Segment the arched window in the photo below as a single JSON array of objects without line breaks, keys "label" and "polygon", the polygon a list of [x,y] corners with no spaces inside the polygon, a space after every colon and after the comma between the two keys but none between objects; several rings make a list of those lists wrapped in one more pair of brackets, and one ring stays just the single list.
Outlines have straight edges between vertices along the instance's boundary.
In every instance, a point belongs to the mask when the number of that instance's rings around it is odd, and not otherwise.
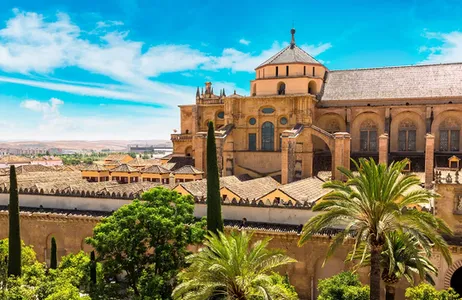
[{"label": "arched window", "polygon": [[312,95],[316,94],[316,82],[314,81],[310,81],[308,87],[308,93],[310,94],[314,94]]},{"label": "arched window", "polygon": [[278,95],[285,95],[285,92],[286,86],[284,82],[279,82],[277,86],[277,89]]},{"label": "arched window", "polygon": [[374,152],[377,151],[377,125],[371,120],[366,120],[361,124],[360,129],[360,151]]},{"label": "arched window", "polygon": [[402,121],[399,125],[398,132],[398,150],[401,151],[416,151],[416,127],[412,120],[407,119]]},{"label": "arched window", "polygon": [[289,66],[286,66],[286,76],[289,76]]},{"label": "arched window", "polygon": [[255,82],[252,86],[252,96],[256,96],[256,84]]},{"label": "arched window", "polygon": [[273,123],[269,122],[265,122],[262,126],[262,142],[261,149],[264,151],[274,151],[274,127]]},{"label": "arched window", "polygon": [[459,151],[460,147],[459,148],[460,140],[460,124],[456,120],[452,118],[448,118],[440,125],[439,132],[439,151]]},{"label": "arched window", "polygon": [[279,73],[278,70],[278,66],[276,66],[275,69],[275,75],[277,78],[279,74],[277,73]]}]

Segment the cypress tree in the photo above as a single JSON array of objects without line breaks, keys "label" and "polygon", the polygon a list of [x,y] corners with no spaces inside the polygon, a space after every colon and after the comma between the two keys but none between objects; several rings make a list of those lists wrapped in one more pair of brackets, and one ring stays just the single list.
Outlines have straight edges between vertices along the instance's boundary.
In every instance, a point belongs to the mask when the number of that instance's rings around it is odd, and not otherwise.
[{"label": "cypress tree", "polygon": [[96,264],[95,253],[93,250],[91,253],[90,271],[90,275],[91,283],[95,285],[97,281]]},{"label": "cypress tree", "polygon": [[218,167],[217,161],[217,157],[214,126],[212,120],[208,124],[207,147],[207,229],[212,232],[216,233],[219,231],[223,232],[223,222],[221,208],[221,203]]},{"label": "cypress tree", "polygon": [[51,251],[50,264],[50,268],[52,269],[56,269],[57,267],[57,250],[56,241],[54,237],[52,237],[51,240]]},{"label": "cypress tree", "polygon": [[9,239],[8,262],[8,276],[12,275],[17,276],[21,276],[21,248],[20,227],[19,204],[19,199],[15,166],[10,166],[10,184],[9,207]]}]

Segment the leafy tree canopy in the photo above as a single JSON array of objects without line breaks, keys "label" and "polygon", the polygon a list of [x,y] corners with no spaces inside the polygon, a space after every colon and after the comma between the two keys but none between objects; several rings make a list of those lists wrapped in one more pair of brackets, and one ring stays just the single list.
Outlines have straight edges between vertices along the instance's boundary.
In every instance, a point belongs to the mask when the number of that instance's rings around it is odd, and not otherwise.
[{"label": "leafy tree canopy", "polygon": [[120,208],[109,217],[104,219],[95,227],[93,236],[87,240],[95,249],[97,253],[97,260],[103,262],[103,272],[106,278],[116,278],[121,274],[126,274],[124,281],[117,284],[122,292],[127,284],[135,296],[145,299],[170,299],[175,282],[176,275],[180,269],[184,267],[185,257],[188,253],[186,246],[201,242],[205,233],[203,229],[205,222],[197,222],[193,216],[194,202],[190,196],[181,196],[177,192],[162,188],[155,188],[142,195],[141,200],[136,200],[131,203]]},{"label": "leafy tree canopy", "polygon": [[426,283],[422,283],[419,285],[414,287],[410,287],[406,289],[405,296],[407,300],[457,300],[461,299],[457,293],[452,289],[438,291],[431,285]]},{"label": "leafy tree canopy", "polygon": [[319,293],[318,300],[368,300],[370,292],[369,290],[369,286],[363,286],[359,280],[358,276],[350,272],[343,272],[332,277],[325,279],[319,281],[318,288]]}]

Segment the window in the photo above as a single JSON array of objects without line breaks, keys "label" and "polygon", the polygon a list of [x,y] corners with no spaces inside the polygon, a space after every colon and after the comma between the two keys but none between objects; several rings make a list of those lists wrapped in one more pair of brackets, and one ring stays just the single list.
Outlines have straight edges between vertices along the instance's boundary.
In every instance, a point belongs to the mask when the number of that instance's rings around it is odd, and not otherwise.
[{"label": "window", "polygon": [[449,118],[442,123],[440,127],[439,134],[439,151],[459,151],[460,147],[459,148],[460,142],[460,125],[455,119]]},{"label": "window", "polygon": [[248,150],[251,151],[256,151],[256,135],[255,133],[251,133],[249,134],[248,135]]},{"label": "window", "polygon": [[289,66],[286,66],[286,76],[289,76]]},{"label": "window", "polygon": [[275,76],[278,77],[278,67],[276,66],[275,72]]},{"label": "window", "polygon": [[289,122],[288,121],[286,117],[282,117],[280,120],[280,124],[285,125]]},{"label": "window", "polygon": [[315,76],[315,67],[313,67],[312,70],[312,75]]},{"label": "window", "polygon": [[316,82],[314,81],[310,81],[308,87],[308,93],[313,95],[316,94]]},{"label": "window", "polygon": [[274,109],[270,107],[265,107],[267,108],[263,108],[262,111],[263,114],[270,114],[274,112],[275,111]]},{"label": "window", "polygon": [[416,127],[412,121],[410,120],[404,120],[399,124],[398,135],[398,150],[401,151],[416,151]]},{"label": "window", "polygon": [[304,66],[303,73],[303,75],[306,75],[306,66]]},{"label": "window", "polygon": [[267,151],[273,151],[274,149],[274,127],[273,123],[269,122],[265,122],[262,126],[262,144],[261,146],[262,150]]},{"label": "window", "polygon": [[255,125],[256,123],[256,119],[254,118],[250,118],[249,121],[250,126],[251,125]]},{"label": "window", "polygon": [[286,86],[284,82],[280,82],[279,84],[278,82],[277,91],[278,95],[285,95],[285,92]]},{"label": "window", "polygon": [[223,119],[224,117],[224,112],[222,111],[218,113],[217,116],[219,119]]},{"label": "window", "polygon": [[377,151],[377,128],[375,123],[370,120],[368,120],[362,123],[360,129],[360,151],[373,152]]}]

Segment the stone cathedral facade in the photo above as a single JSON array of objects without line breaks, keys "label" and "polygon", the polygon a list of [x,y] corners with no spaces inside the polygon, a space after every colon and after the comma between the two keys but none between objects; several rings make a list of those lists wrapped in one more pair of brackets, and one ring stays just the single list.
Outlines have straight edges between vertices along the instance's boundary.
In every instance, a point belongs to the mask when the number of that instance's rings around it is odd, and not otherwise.
[{"label": "stone cathedral facade", "polygon": [[251,95],[245,96],[235,94],[227,95],[222,90],[218,95],[214,93],[212,83],[207,82],[204,89],[197,89],[195,104],[181,106],[181,131],[171,135],[175,156],[192,156],[198,169],[206,171],[205,142],[208,122],[213,121],[216,127],[217,149],[222,176],[247,174],[253,177],[273,176],[283,184],[316,175],[320,171],[332,170],[332,178],[341,179],[336,166],[350,167],[350,158],[371,157],[381,162],[410,158],[409,171],[424,172],[426,184],[430,185],[434,178],[434,167],[458,167],[458,159],[462,157],[461,145],[462,105],[462,63],[342,70],[330,70],[295,44],[295,30],[291,29],[292,39],[290,45],[257,67],[255,79],[250,82]]}]

